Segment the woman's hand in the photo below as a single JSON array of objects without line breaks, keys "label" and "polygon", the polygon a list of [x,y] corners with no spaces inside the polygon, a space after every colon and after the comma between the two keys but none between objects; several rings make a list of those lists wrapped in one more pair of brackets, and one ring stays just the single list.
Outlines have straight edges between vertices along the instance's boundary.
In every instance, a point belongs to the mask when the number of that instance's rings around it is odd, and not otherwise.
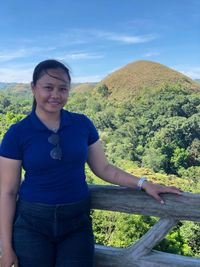
[{"label": "woman's hand", "polygon": [[151,196],[162,204],[164,204],[164,200],[161,198],[159,194],[162,193],[171,193],[179,195],[181,195],[181,190],[174,186],[166,186],[158,184],[155,184],[148,181],[145,181],[143,185],[142,184],[142,189],[145,190],[146,193]]},{"label": "woman's hand", "polygon": [[18,267],[19,265],[18,266],[18,261],[17,257],[15,253],[12,249],[8,249],[10,250],[3,251],[2,254],[0,264],[1,262],[0,267]]}]

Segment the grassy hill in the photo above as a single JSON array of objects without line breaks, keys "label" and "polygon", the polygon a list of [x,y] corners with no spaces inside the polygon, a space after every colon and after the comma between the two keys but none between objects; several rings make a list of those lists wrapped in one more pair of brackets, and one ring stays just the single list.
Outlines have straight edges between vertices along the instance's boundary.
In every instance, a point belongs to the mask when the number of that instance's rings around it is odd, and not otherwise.
[{"label": "grassy hill", "polygon": [[79,93],[83,93],[88,92],[95,88],[96,84],[97,83],[82,83],[80,84],[72,84],[72,92]]},{"label": "grassy hill", "polygon": [[140,91],[144,88],[157,88],[164,84],[175,84],[179,83],[185,88],[195,91],[200,91],[200,85],[188,77],[159,63],[148,61],[138,61],[131,63],[109,75],[104,79],[96,86],[95,91],[98,91],[99,86],[106,85],[110,94],[108,98],[121,100],[122,99],[127,99],[131,96],[132,97],[137,96]]},{"label": "grassy hill", "polygon": [[7,91],[12,91],[12,93],[16,94],[20,94],[27,93],[31,92],[31,89],[30,84],[24,83],[17,83],[14,85],[6,88]]},{"label": "grassy hill", "polygon": [[15,83],[8,83],[0,82],[0,90],[3,89],[4,89],[15,86],[17,84]]},{"label": "grassy hill", "polygon": [[[21,96],[29,94],[31,95],[31,91],[30,84],[26,83],[1,83],[0,81],[0,89],[2,92],[11,93],[15,95],[21,95]],[[71,92],[74,93],[83,93],[91,91],[96,85],[96,83],[72,83],[71,88]]]},{"label": "grassy hill", "polygon": [[[112,73],[106,77],[99,83],[73,83],[71,86],[71,92],[78,93],[83,93],[92,91],[97,92],[99,87],[103,85],[107,86],[110,99],[115,99],[119,100],[124,99],[129,99],[129,97],[133,97],[138,95],[144,88],[158,88],[165,84],[175,84],[179,83],[185,88],[191,90],[200,92],[200,85],[199,80],[195,81],[188,77],[182,74],[159,63],[148,61],[138,61],[131,63]],[[16,83],[8,84],[4,83],[0,83],[0,89],[10,92],[13,94],[18,95],[28,94],[31,93],[30,84]]]}]

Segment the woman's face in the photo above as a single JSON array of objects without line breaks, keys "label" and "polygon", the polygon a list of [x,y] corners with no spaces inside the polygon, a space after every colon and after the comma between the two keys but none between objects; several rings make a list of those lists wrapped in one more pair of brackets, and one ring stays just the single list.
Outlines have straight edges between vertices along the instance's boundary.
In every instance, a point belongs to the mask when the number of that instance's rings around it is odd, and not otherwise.
[{"label": "woman's face", "polygon": [[59,112],[63,108],[67,101],[69,93],[70,86],[70,82],[68,77],[64,70],[60,69],[48,69],[47,72],[42,75],[40,79],[38,79],[36,85],[31,84],[34,96],[37,103],[36,110],[39,112],[55,113]]}]

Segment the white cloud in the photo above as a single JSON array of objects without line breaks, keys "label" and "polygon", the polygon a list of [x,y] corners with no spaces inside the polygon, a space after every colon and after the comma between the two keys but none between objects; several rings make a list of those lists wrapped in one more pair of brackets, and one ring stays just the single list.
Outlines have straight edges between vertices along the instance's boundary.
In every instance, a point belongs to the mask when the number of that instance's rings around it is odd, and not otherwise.
[{"label": "white cloud", "polygon": [[126,44],[134,44],[150,42],[158,37],[159,36],[151,34],[143,35],[135,35],[127,34],[120,32],[121,33],[105,31],[89,29],[81,30],[83,29],[74,29],[70,31],[61,35],[61,37],[63,41],[66,45],[71,44],[78,44],[89,43],[97,41],[113,41],[120,42]]},{"label": "white cloud", "polygon": [[144,57],[149,57],[147,58],[152,57],[158,56],[161,54],[158,52],[148,52],[144,54]]},{"label": "white cloud", "polygon": [[41,47],[32,47],[28,48],[22,48],[6,50],[0,52],[0,62],[6,62],[14,60],[19,59],[25,58],[33,55],[37,55],[42,52],[45,52],[54,50],[54,48],[50,47],[43,48]]},{"label": "white cloud", "polygon": [[32,68],[25,68],[23,69],[19,67],[20,68],[15,67],[17,68],[0,68],[0,81],[3,82],[10,82],[29,83],[31,81],[32,77]]},{"label": "white cloud", "polygon": [[200,66],[186,66],[188,67],[180,66],[175,66],[177,67],[173,67],[173,68],[187,76],[193,79],[200,79]]},{"label": "white cloud", "polygon": [[59,57],[60,60],[70,60],[68,59],[74,60],[89,59],[99,59],[104,58],[104,55],[96,53],[89,53],[79,52],[75,52],[77,53],[73,53],[62,56]]},{"label": "white cloud", "polygon": [[[30,83],[32,79],[33,67],[34,69],[34,67],[30,65],[21,65],[17,66],[16,64],[16,66],[8,68],[0,68],[0,82],[4,82],[11,83],[9,82],[26,83]],[[89,75],[87,76],[72,76],[72,82],[75,83],[95,82],[98,82],[104,78],[103,76],[99,75]]]},{"label": "white cloud", "polygon": [[25,57],[28,53],[28,51],[27,50],[22,48],[23,49],[15,50],[6,50],[1,52],[0,55],[0,62],[4,62],[12,60],[19,58]]},{"label": "white cloud", "polygon": [[108,38],[106,39],[116,41],[128,44],[136,44],[149,42],[157,38],[155,37],[157,36],[149,35],[139,36],[135,36],[119,34],[114,34],[112,33],[106,37]]},{"label": "white cloud", "polygon": [[193,79],[200,79],[200,67],[195,67],[197,68],[192,68],[191,70],[185,71],[183,71],[181,72],[188,76],[192,78]]},{"label": "white cloud", "polygon": [[105,41],[105,40],[110,41],[114,41],[123,43],[128,44],[133,44],[144,43],[149,42],[157,38],[157,36],[155,35],[150,34],[146,35],[133,35],[127,34],[129,35],[122,33],[111,32],[105,31],[91,31],[92,34],[93,32],[94,37],[101,39]]}]

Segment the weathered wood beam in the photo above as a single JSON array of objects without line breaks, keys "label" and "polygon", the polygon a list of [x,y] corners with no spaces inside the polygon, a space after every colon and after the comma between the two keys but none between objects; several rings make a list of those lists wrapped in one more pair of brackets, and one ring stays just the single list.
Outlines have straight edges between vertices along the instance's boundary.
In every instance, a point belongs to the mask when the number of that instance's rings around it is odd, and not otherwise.
[{"label": "weathered wood beam", "polygon": [[153,227],[134,244],[127,248],[126,252],[129,256],[131,254],[133,259],[137,259],[150,253],[155,246],[161,241],[162,241],[167,234],[177,223],[177,221],[172,218],[162,218],[156,223],[155,223]]},{"label": "weathered wood beam", "polygon": [[198,258],[182,256],[173,254],[156,251],[153,251],[147,255],[137,259],[133,258],[131,253],[129,257],[126,252],[126,249],[122,249],[109,247],[99,246],[101,245],[96,245],[96,250],[95,248],[96,253],[95,257],[96,261],[95,267],[151,267],[200,267],[200,259]]},{"label": "weathered wood beam", "polygon": [[134,214],[139,214],[152,216],[163,217],[171,217],[177,220],[181,220],[200,221],[200,194],[182,193],[182,195],[168,194],[162,194],[162,198],[165,200],[165,205],[162,205],[155,200],[144,192],[118,186],[110,186],[90,185],[91,194],[92,200],[92,208],[95,209],[107,210],[116,211]]}]

